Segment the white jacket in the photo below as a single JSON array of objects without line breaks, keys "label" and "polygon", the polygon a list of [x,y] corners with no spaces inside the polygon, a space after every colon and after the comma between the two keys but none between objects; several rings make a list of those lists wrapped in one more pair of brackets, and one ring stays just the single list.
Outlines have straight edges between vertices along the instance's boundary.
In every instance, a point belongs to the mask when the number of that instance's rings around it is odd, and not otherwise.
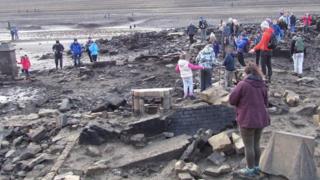
[{"label": "white jacket", "polygon": [[180,70],[180,74],[182,78],[192,77],[193,75],[191,68],[189,66],[189,61],[180,59],[178,62],[178,65]]}]

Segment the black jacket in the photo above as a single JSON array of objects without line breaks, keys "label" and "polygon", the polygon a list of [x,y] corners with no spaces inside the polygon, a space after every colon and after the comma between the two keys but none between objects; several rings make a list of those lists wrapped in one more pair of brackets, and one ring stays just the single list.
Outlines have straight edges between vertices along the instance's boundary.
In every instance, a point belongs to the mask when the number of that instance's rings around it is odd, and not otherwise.
[{"label": "black jacket", "polygon": [[55,55],[62,55],[62,54],[64,50],[64,46],[63,45],[59,43],[60,44],[54,44],[52,48],[55,53]]}]

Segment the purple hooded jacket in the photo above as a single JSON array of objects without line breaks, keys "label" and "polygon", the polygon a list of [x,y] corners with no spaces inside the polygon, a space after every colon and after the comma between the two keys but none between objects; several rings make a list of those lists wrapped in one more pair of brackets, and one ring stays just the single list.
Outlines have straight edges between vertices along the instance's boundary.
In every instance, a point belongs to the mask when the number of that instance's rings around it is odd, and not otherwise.
[{"label": "purple hooded jacket", "polygon": [[267,88],[264,81],[255,76],[249,75],[246,79],[240,82],[233,91],[230,96],[229,99],[230,104],[236,106],[236,112],[237,120],[239,127],[244,128],[263,128],[270,125],[270,119],[269,115],[267,111],[268,101],[268,97]]}]

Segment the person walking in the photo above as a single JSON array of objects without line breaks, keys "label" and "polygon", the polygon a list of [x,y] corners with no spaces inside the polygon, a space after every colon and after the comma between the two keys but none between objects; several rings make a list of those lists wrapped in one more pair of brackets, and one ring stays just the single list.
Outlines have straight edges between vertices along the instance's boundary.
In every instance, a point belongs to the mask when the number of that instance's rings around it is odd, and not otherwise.
[{"label": "person walking", "polygon": [[294,64],[294,75],[296,75],[300,77],[301,79],[303,72],[303,67],[304,57],[306,50],[304,43],[304,41],[300,34],[297,34],[299,35],[295,35],[292,39],[291,46],[291,52]]},{"label": "person walking", "polygon": [[[260,50],[261,52],[261,68],[264,75],[267,79],[270,83],[271,82],[272,70],[271,56],[272,56],[272,48],[270,45],[274,46],[274,42],[272,38],[273,34],[273,29],[271,28],[270,27],[268,22],[264,21],[261,24],[261,28],[263,32],[263,34],[261,40],[254,48],[249,51],[250,53],[254,53],[255,51]],[[268,68],[268,72],[267,74],[267,70]],[[269,43],[271,42],[272,44]]]},{"label": "person walking", "polygon": [[97,41],[93,41],[89,48],[90,52],[91,52],[92,62],[97,62],[99,52],[99,48],[96,42]]},{"label": "person walking", "polygon": [[312,22],[312,16],[308,13],[306,13],[305,16],[302,17],[302,21],[304,26],[304,30],[305,34],[307,32],[309,32],[309,27],[311,26]]},{"label": "person walking", "polygon": [[226,56],[224,61],[223,66],[225,66],[225,89],[227,90],[231,87],[232,87],[233,76],[234,76],[236,68],[235,67],[235,61],[233,53],[233,48],[231,46],[227,46],[225,52],[226,50]]},{"label": "person walking", "polygon": [[195,42],[194,37],[194,36],[197,32],[197,30],[198,30],[196,26],[191,23],[187,28],[187,35],[189,36],[190,44],[193,44]]},{"label": "person walking", "polygon": [[207,37],[207,33],[206,35],[207,31],[206,33],[208,26],[207,21],[202,17],[200,17],[199,26],[199,27],[201,31],[201,42],[202,42],[206,41]]},{"label": "person walking", "polygon": [[13,27],[10,27],[10,33],[12,42],[13,41],[15,40],[15,32]]},{"label": "person walking", "polygon": [[89,47],[90,47],[93,42],[91,37],[89,37],[87,43],[86,41],[85,49],[89,58],[90,62],[94,62],[93,61]]},{"label": "person walking", "polygon": [[25,79],[27,80],[30,79],[29,68],[30,70],[31,64],[29,58],[27,55],[23,55],[25,56],[21,56],[20,62],[17,63],[22,65],[22,71],[25,75]]},{"label": "person walking", "polygon": [[200,65],[205,68],[201,70],[200,75],[200,81],[201,91],[203,91],[207,89],[208,87],[212,86],[212,73],[214,65],[217,64],[213,47],[211,42],[209,42],[209,44],[204,47],[205,48],[201,50],[196,58],[197,63]]},{"label": "person walking", "polygon": [[250,63],[244,70],[246,75],[245,79],[239,82],[235,89],[231,93],[229,99],[230,104],[236,107],[236,112],[237,116],[236,119],[245,148],[245,156],[247,167],[236,172],[239,176],[246,178],[251,178],[259,175],[260,171],[259,164],[261,152],[260,147],[260,139],[264,128],[270,125],[270,118],[267,110],[268,106],[268,92],[266,84],[263,80],[263,76],[258,67],[254,63]]},{"label": "person walking", "polygon": [[238,38],[234,37],[235,41],[237,53],[238,60],[240,64],[244,67],[246,66],[246,64],[244,58],[244,54],[248,45],[249,45],[249,39],[244,35],[246,34],[241,34]]},{"label": "person walking", "polygon": [[63,55],[64,47],[60,42],[58,39],[54,45],[53,45],[52,49],[54,53],[54,54],[56,69],[58,69],[60,63],[60,69],[64,68],[63,67]]},{"label": "person walking", "polygon": [[290,31],[291,33],[295,33],[296,25],[297,20],[295,15],[294,15],[292,11],[290,18]]},{"label": "person walking", "polygon": [[74,65],[75,67],[79,67],[81,64],[82,46],[81,48],[81,46],[78,42],[77,39],[74,39],[74,41],[71,45],[70,48],[72,55],[72,57],[74,61]]},{"label": "person walking", "polygon": [[190,99],[195,99],[194,93],[193,90],[193,75],[192,70],[200,70],[204,69],[204,67],[190,63],[190,60],[187,60],[185,52],[180,55],[180,58],[177,65],[176,66],[176,72],[179,73],[180,73],[181,78],[182,78],[184,90],[184,97],[182,98],[186,99],[188,97],[192,98]]}]

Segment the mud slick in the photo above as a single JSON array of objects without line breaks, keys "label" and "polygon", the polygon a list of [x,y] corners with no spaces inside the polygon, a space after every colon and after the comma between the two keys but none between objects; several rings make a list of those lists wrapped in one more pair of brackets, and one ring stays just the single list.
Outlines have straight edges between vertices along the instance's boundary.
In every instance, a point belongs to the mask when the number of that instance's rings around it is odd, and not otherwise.
[{"label": "mud slick", "polygon": [[[183,91],[181,80],[174,70],[181,51],[189,51],[193,57],[206,45],[198,42],[191,45],[181,28],[159,32],[137,33],[129,35],[114,37],[110,40],[98,40],[103,54],[108,53],[113,56],[107,61],[101,61],[95,64],[83,64],[81,68],[66,67],[62,70],[39,70],[31,72],[31,81],[18,80],[12,81],[1,75],[0,90],[0,114],[1,118],[0,139],[0,180],[15,179],[77,180],[81,179],[92,180],[106,179],[111,180],[130,179],[177,179],[181,180],[204,179],[242,179],[232,173],[245,166],[243,143],[236,126],[234,109],[227,104],[228,95],[220,87],[218,69],[214,70],[212,89],[206,94],[197,94],[197,100],[182,100]],[[319,169],[320,165],[319,127],[320,121],[320,66],[320,34],[312,30],[309,34],[302,34],[306,40],[307,54],[304,66],[306,71],[302,79],[291,74],[293,65],[289,58],[290,41],[288,38],[275,49],[273,60],[274,78],[269,86],[270,106],[269,110],[272,120],[272,125],[264,130],[261,145],[267,152],[264,157],[272,157],[285,163],[287,156],[282,156],[271,150],[273,144],[268,141],[281,138],[281,147],[290,147],[291,152],[303,153],[303,159],[308,159],[309,175],[317,176],[314,168]],[[148,89],[151,88],[173,88],[170,94],[171,110],[162,109],[165,96],[140,96],[145,113],[139,115],[133,112],[133,102],[132,89]],[[265,162],[265,170],[270,174],[262,173],[257,179],[286,179],[285,176],[296,177],[293,171],[278,172],[271,162]],[[271,138],[272,133],[280,130],[292,133],[299,139],[304,139],[299,134],[307,136],[303,144],[286,134],[293,144],[278,133]],[[244,25],[244,29],[252,35],[256,32],[257,25]],[[216,29],[210,29],[208,33],[214,31],[217,37],[221,36]],[[297,169],[302,166],[291,159]],[[246,61],[255,59],[249,55]],[[199,87],[198,79],[195,86]]]}]

